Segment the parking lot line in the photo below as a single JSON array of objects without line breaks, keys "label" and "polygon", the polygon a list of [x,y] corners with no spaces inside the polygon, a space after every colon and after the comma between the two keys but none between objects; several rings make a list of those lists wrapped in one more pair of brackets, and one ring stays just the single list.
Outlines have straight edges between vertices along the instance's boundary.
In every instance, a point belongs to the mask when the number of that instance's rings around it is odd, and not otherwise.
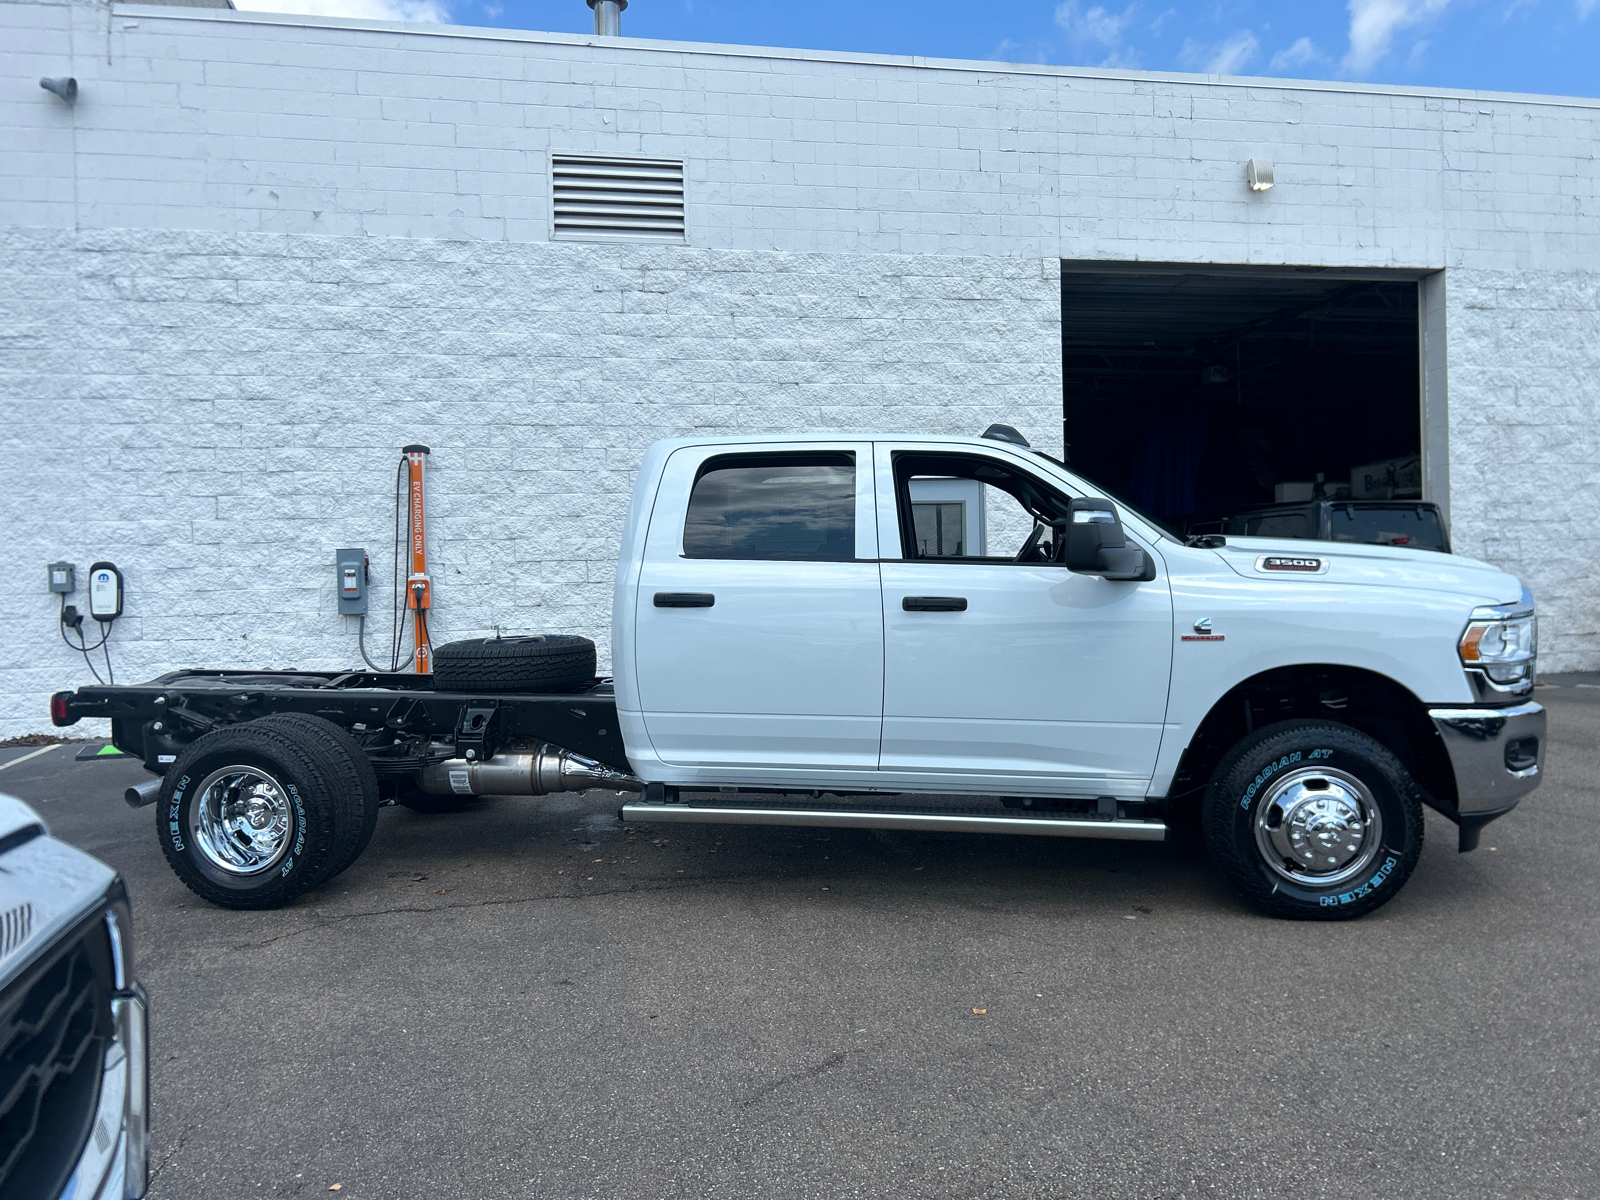
[{"label": "parking lot line", "polygon": [[0,772],[11,767],[57,749],[58,745],[52,745],[45,746],[0,765]]}]

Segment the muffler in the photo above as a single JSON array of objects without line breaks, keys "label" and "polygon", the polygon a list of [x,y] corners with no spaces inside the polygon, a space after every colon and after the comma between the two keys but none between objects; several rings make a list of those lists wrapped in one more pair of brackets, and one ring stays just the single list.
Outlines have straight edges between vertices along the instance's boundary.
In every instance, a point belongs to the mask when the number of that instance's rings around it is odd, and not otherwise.
[{"label": "muffler", "polygon": [[642,791],[642,781],[591,759],[546,743],[533,753],[499,753],[481,762],[454,758],[425,767],[420,773],[420,785],[424,791],[436,794],[479,795],[540,795],[598,787],[632,791]]}]

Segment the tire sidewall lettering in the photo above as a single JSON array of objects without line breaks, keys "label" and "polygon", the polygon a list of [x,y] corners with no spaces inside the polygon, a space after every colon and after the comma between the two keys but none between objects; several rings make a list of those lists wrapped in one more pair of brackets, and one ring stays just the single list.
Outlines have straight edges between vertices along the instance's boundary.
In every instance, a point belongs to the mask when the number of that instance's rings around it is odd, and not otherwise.
[{"label": "tire sidewall lettering", "polygon": [[1252,808],[1264,785],[1283,770],[1305,761],[1328,761],[1334,756],[1334,750],[1314,747],[1309,753],[1301,750],[1288,752],[1263,768],[1246,787],[1239,801],[1239,808],[1247,812]]},{"label": "tire sidewall lettering", "polygon": [[303,852],[305,841],[306,822],[304,801],[298,788],[292,783],[285,782],[284,786],[292,801],[295,814],[295,840],[288,856],[279,871],[280,877],[287,877],[293,869],[298,857]]},{"label": "tire sidewall lettering", "polygon": [[1335,894],[1309,893],[1315,896],[1320,907],[1333,908],[1352,903],[1369,895],[1384,885],[1401,860],[1401,853],[1386,846],[1376,871],[1363,883]]},{"label": "tire sidewall lettering", "polygon": [[188,851],[183,833],[182,814],[186,792],[193,779],[192,774],[185,774],[174,784],[168,806],[167,817],[167,832],[174,849],[182,854]]}]

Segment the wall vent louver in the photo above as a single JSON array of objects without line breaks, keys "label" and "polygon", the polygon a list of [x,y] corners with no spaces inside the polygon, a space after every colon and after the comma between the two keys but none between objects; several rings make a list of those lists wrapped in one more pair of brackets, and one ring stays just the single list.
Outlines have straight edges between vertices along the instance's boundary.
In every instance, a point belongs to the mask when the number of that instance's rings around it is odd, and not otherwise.
[{"label": "wall vent louver", "polygon": [[683,166],[682,161],[579,154],[553,154],[551,160],[552,200],[552,237],[561,240],[596,240],[682,242],[686,241]]}]

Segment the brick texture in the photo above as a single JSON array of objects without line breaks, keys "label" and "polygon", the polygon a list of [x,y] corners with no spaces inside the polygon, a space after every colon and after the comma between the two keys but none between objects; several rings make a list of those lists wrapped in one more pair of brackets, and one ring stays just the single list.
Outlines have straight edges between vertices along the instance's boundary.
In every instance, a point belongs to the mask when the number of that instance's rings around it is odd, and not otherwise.
[{"label": "brick texture", "polygon": [[389,640],[395,469],[403,443],[428,443],[435,641],[505,631],[583,632],[606,649],[617,540],[638,460],[653,439],[695,432],[921,429],[971,435],[995,419],[1017,423],[1040,447],[1060,449],[1059,297],[1053,261],[943,256],[815,255],[536,243],[479,243],[156,231],[0,232],[0,286],[13,296],[3,388],[0,513],[20,565],[0,582],[0,637],[26,652],[0,671],[0,733],[42,728],[50,691],[91,681],[83,660],[54,638],[57,599],[44,593],[45,562],[115,560],[127,575],[127,609],[110,642],[119,678],[136,681],[176,667],[356,666],[356,619],[336,615],[333,553],[340,546],[366,546],[375,561],[369,651]]},{"label": "brick texture", "polygon": [[[58,642],[43,564],[111,557],[128,571],[128,610],[111,644],[123,680],[186,665],[350,665],[354,623],[333,613],[332,549],[365,544],[386,573],[396,448],[417,439],[432,444],[439,639],[505,628],[585,631],[603,645],[616,531],[639,453],[653,437],[703,430],[930,429],[969,433],[998,418],[1059,446],[1058,259],[1445,270],[1451,504],[1458,546],[1519,572],[1541,597],[1546,667],[1600,667],[1595,521],[1599,367],[1598,102],[755,50],[518,32],[420,29],[328,19],[87,3],[0,4],[0,59],[13,80],[74,73],[82,90],[72,109],[29,84],[0,95],[0,462],[13,569],[0,576],[0,735],[41,729],[48,692],[89,679],[82,660]],[[549,243],[548,152],[637,153],[686,161],[689,247]],[[1242,163],[1255,154],[1276,160],[1278,187],[1250,194]]]}]

